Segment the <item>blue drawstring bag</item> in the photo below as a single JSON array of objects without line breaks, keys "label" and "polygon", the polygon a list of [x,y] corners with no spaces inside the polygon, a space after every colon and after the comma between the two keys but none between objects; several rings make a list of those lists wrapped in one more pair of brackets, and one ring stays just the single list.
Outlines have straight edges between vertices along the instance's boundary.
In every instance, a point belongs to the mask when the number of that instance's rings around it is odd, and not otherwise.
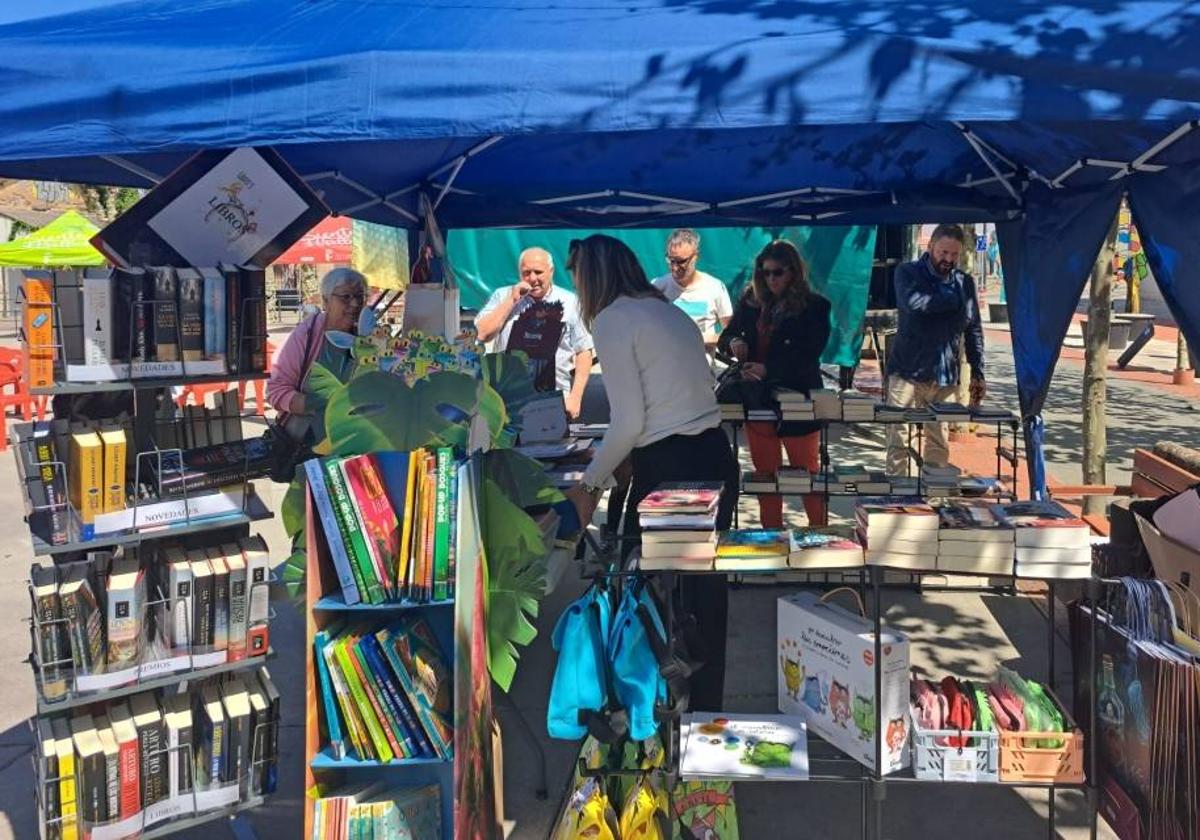
[{"label": "blue drawstring bag", "polygon": [[644,585],[637,584],[626,588],[613,623],[609,644],[609,661],[611,665],[613,689],[617,700],[627,713],[629,736],[635,740],[647,739],[657,733],[656,708],[667,703],[667,683],[660,671],[660,655],[655,651],[662,651],[666,644],[666,633],[657,607]]},{"label": "blue drawstring bag", "polygon": [[612,621],[611,608],[608,597],[594,586],[568,606],[555,626],[552,643],[558,658],[550,692],[547,725],[549,735],[554,738],[577,740],[587,734],[589,720],[601,714],[608,704],[607,654],[606,649]]}]

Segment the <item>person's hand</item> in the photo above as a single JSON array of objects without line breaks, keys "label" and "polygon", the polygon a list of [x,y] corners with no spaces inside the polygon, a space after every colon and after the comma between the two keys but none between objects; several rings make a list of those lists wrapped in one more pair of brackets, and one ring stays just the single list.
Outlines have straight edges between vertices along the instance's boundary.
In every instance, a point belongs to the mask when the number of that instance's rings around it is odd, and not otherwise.
[{"label": "person's hand", "polygon": [[581,396],[573,393],[567,393],[564,397],[565,410],[569,420],[574,421],[578,420],[581,410]]},{"label": "person's hand", "polygon": [[564,491],[566,498],[574,504],[582,527],[585,528],[590,524],[599,500],[598,495],[588,491],[582,484],[578,484]]},{"label": "person's hand", "polygon": [[743,366],[741,370],[742,379],[757,380],[762,381],[766,375],[765,365],[760,363],[748,363]]},{"label": "person's hand", "polygon": [[969,398],[971,406],[980,406],[986,396],[986,381],[981,377],[976,377],[971,379],[969,389]]},{"label": "person's hand", "polygon": [[512,301],[514,304],[524,297],[529,294],[532,289],[532,285],[524,280],[521,280],[512,287]]},{"label": "person's hand", "polygon": [[747,342],[741,338],[735,338],[730,341],[729,347],[730,353],[739,361],[745,361],[749,353],[749,348]]}]

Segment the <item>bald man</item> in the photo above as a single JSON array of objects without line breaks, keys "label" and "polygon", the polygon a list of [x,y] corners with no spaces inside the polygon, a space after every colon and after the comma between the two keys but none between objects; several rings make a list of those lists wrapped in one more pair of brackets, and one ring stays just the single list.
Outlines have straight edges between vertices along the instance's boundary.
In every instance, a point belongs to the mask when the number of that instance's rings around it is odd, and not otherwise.
[{"label": "bald man", "polygon": [[521,252],[518,264],[519,283],[496,290],[476,317],[475,323],[480,339],[503,351],[523,351],[529,356],[535,387],[543,391],[556,389],[563,392],[568,415],[573,420],[578,418],[583,394],[593,364],[593,340],[581,321],[577,298],[572,292],[556,287],[553,282],[554,268],[553,258],[545,249],[534,247]]}]

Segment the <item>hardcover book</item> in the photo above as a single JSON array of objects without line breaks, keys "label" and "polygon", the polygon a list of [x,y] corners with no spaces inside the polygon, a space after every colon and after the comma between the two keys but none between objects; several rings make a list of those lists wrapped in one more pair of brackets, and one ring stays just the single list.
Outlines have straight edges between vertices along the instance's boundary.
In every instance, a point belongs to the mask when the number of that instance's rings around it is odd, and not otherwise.
[{"label": "hardcover book", "polygon": [[808,779],[807,729],[803,717],[787,715],[756,715],[696,712],[684,715],[681,725],[680,741],[681,745],[680,776],[685,779],[800,781]]},{"label": "hardcover book", "polygon": [[204,278],[193,270],[182,270],[178,277],[178,307],[180,355],[184,363],[204,360],[205,344],[204,336],[205,314],[203,310],[204,298]]},{"label": "hardcover book", "polygon": [[345,459],[341,464],[355,512],[362,526],[364,541],[374,569],[386,593],[394,597],[397,587],[394,575],[400,540],[400,524],[387,493],[375,456],[368,454]]},{"label": "hardcover book", "polygon": [[126,506],[125,480],[126,472],[127,446],[125,430],[120,427],[102,429],[99,434],[103,449],[103,491],[102,508],[104,512],[123,510]]},{"label": "hardcover book", "polygon": [[178,291],[178,277],[173,267],[163,267],[154,270],[154,294],[152,312],[155,341],[155,360],[161,362],[175,362],[180,360],[180,336],[177,299]]},{"label": "hardcover book", "polygon": [[165,731],[162,714],[152,692],[134,694],[130,701],[130,710],[138,735],[138,742],[141,759],[140,773],[141,785],[141,806],[145,808],[167,798],[167,762],[165,748]]},{"label": "hardcover book", "polygon": [[361,602],[355,568],[354,568],[336,516],[319,458],[312,458],[304,462],[307,482],[337,576],[340,584],[343,600],[348,606]]},{"label": "hardcover book", "polygon": [[241,538],[238,543],[245,562],[248,591],[247,634],[246,638],[247,655],[251,657],[265,655],[269,647],[269,598],[268,573],[269,553],[265,542],[259,534],[248,538]]},{"label": "hardcover book", "polygon": [[110,670],[117,670],[137,664],[139,660],[139,649],[145,600],[145,583],[144,574],[136,557],[124,557],[115,561],[107,582],[107,662]]}]

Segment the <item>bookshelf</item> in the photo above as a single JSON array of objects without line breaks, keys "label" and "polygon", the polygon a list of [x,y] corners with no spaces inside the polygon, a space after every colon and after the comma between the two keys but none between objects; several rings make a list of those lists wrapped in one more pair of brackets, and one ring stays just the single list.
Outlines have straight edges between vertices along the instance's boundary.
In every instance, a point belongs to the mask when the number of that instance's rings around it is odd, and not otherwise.
[{"label": "bookshelf", "polygon": [[[237,309],[216,310],[211,357],[203,346],[207,325],[183,338],[181,290],[128,306],[128,324],[113,312],[115,298],[133,295],[119,270],[31,272],[22,288],[23,325],[19,335],[31,359],[31,393],[63,398],[56,422],[38,427],[49,458],[33,445],[35,424],[13,424],[12,436],[34,557],[49,558],[32,576],[43,584],[41,602],[31,578],[30,661],[36,680],[35,732],[95,714],[96,732],[105,731],[108,711],[150,703],[162,717],[162,738],[168,735],[167,715],[176,705],[192,710],[187,725],[194,734],[201,724],[194,707],[201,690],[218,691],[218,706],[257,695],[245,752],[227,754],[229,767],[207,780],[191,743],[136,742],[137,764],[158,760],[178,773],[161,798],[135,795],[131,812],[113,810],[113,787],[126,771],[109,765],[109,803],[97,820],[78,807],[72,817],[64,792],[81,795],[88,778],[78,753],[68,773],[48,773],[49,763],[35,755],[35,799],[39,836],[84,837],[95,840],[162,837],[259,807],[274,787],[280,699],[263,666],[274,655],[269,645],[271,581],[265,543],[250,542],[252,524],[274,517],[252,482],[250,446],[242,446],[244,462],[222,465],[239,474],[227,481],[214,475],[209,491],[184,479],[184,451],[242,441],[240,411],[229,389],[216,409],[177,409],[170,394],[171,387],[267,378],[265,296],[242,294]],[[68,493],[72,428],[65,423],[79,421],[96,430],[120,428],[120,451],[96,492],[120,495],[105,528],[86,523]],[[232,654],[217,637],[207,646],[196,646],[190,573],[185,596],[168,572],[169,545],[214,574],[213,619],[246,647]],[[58,595],[69,570],[85,562],[99,630],[93,637],[91,623],[70,621]],[[190,352],[204,355],[204,362],[116,362],[119,329],[128,327],[127,359],[132,356],[144,323],[154,322],[161,334],[142,359],[164,352],[163,343],[174,344],[177,360]],[[85,639],[99,638],[98,658],[82,667],[74,659],[73,623],[87,624]],[[107,590],[119,563],[134,570],[143,592],[128,599]],[[116,660],[111,651],[116,623],[133,613],[134,649]],[[101,310],[88,310],[88,295],[101,286]],[[82,318],[96,318],[95,334],[84,335]],[[234,636],[234,615],[242,609],[241,636]],[[48,613],[46,584],[52,583],[53,604]],[[221,359],[237,353],[234,372]],[[178,474],[163,465],[178,457]],[[233,582],[215,583],[216,574],[229,575]],[[80,742],[66,737],[68,755]],[[181,648],[173,634],[187,632]],[[178,480],[177,493],[162,489]]]}]

